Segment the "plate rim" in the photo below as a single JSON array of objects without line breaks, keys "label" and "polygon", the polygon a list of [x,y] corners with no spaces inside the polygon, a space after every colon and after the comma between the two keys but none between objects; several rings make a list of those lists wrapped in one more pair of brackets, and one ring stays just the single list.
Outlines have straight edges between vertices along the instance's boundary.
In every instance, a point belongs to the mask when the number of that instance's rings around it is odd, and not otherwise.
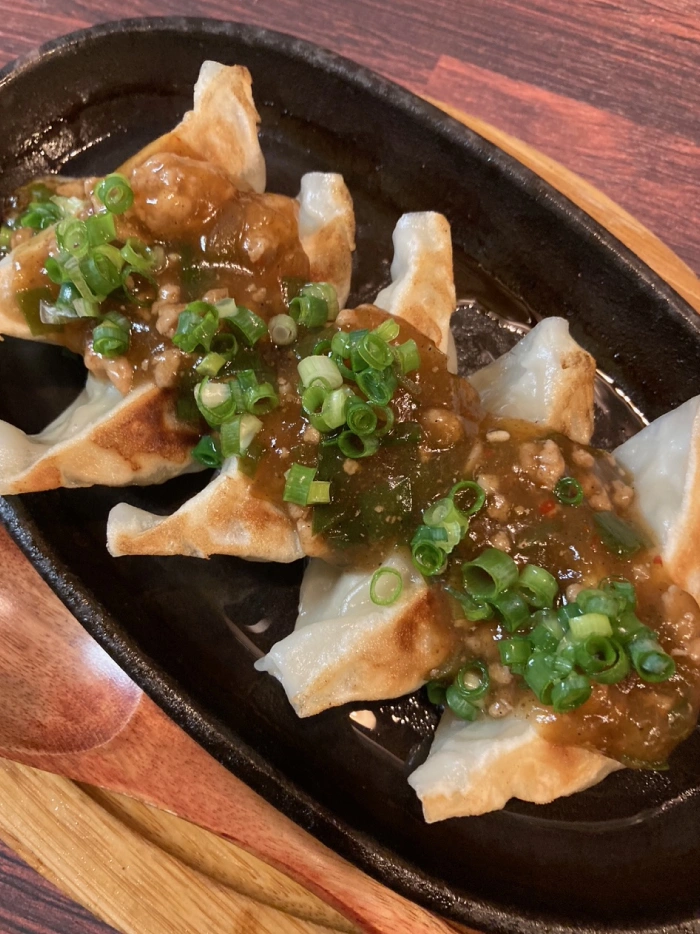
[{"label": "plate rim", "polygon": [[[137,648],[129,634],[55,554],[17,495],[0,498],[0,521],[46,583],[98,643],[157,705],[220,763],[305,830],[383,884],[440,915],[501,934],[532,934],[545,930],[550,934],[599,934],[672,934],[679,931],[679,921],[630,926],[585,921],[576,925],[472,896],[466,899],[366,833],[357,830],[272,767],[265,758],[199,704],[158,665]],[[15,59],[0,70],[0,96],[12,82],[48,59],[72,51],[79,54],[81,46],[116,33],[197,32],[208,35],[234,36],[252,47],[280,51],[384,99],[455,143],[468,146],[560,218],[575,226],[582,237],[595,240],[673,314],[687,319],[700,331],[700,315],[677,292],[613,234],[543,178],[490,141],[423,98],[346,57],[289,34],[237,21],[185,16],[156,16],[112,20],[62,35]]]}]

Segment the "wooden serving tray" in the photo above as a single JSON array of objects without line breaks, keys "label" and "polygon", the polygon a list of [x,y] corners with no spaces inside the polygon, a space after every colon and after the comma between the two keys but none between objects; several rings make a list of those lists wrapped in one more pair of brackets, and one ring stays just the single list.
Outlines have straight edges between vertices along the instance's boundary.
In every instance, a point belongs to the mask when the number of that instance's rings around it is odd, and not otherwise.
[{"label": "wooden serving tray", "polygon": [[[316,934],[333,931],[379,934],[444,934],[463,929],[439,919],[382,886],[326,848],[230,774],[171,721],[104,653],[49,589],[0,528],[0,771],[0,837],[49,880],[124,934],[224,934]],[[445,110],[529,166],[605,226],[700,311],[700,281],[682,261],[632,217],[583,180],[525,144],[468,115],[443,106]]]}]

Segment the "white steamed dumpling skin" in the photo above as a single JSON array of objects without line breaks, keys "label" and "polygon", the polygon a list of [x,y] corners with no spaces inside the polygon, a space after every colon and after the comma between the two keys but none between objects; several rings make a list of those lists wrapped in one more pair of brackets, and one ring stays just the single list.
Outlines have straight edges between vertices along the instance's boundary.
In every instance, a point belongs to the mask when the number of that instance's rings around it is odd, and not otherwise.
[{"label": "white steamed dumpling skin", "polygon": [[641,512],[658,541],[664,561],[674,582],[700,600],[700,395],[657,419],[615,450],[615,457],[632,475]]},{"label": "white steamed dumpling skin", "polygon": [[494,416],[522,419],[563,434],[579,443],[588,444],[593,433],[595,360],[570,337],[568,324],[564,318],[552,317],[541,321],[508,352],[470,377],[470,381],[479,394],[484,408]]}]

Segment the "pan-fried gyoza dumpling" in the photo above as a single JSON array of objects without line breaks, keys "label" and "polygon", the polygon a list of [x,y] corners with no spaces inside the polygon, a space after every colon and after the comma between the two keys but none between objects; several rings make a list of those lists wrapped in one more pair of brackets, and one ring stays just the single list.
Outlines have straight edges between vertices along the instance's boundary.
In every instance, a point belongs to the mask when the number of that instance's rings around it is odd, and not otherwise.
[{"label": "pan-fried gyoza dumpling", "polygon": [[378,607],[370,598],[371,575],[364,572],[347,572],[331,566],[319,559],[311,559],[301,587],[299,614],[294,631],[274,646],[270,653],[255,663],[257,670],[269,672],[283,684],[290,702],[300,717],[310,716],[329,708],[354,700],[373,700],[404,695],[421,687],[430,671],[444,660],[454,646],[454,633],[449,621],[436,611],[440,601],[413,566],[409,552],[399,549],[383,562],[382,567],[394,569],[400,574],[403,585],[400,597],[392,606]]},{"label": "pan-fried gyoza dumpling", "polygon": [[446,710],[437,729],[428,759],[407,778],[422,803],[425,820],[430,823],[452,817],[477,815],[500,809],[513,797],[539,804],[544,804],[594,785],[622,766],[616,761],[581,747],[553,745],[541,737],[532,723],[511,714],[501,719],[485,718],[467,724]]},{"label": "pan-fried gyoza dumpling", "polygon": [[[320,587],[306,587],[307,579],[324,581],[339,593],[358,591],[368,595],[372,573],[357,574],[330,568],[320,559],[312,558],[305,573],[300,612],[293,633],[275,645],[269,654],[257,663],[258,669],[268,671],[280,680],[290,701],[301,717],[353,700],[391,699],[420,687],[428,679],[430,669],[425,666],[426,655],[417,648],[415,654],[405,654],[399,678],[388,664],[384,678],[372,679],[371,693],[362,693],[351,680],[335,677],[334,672],[352,671],[355,665],[362,665],[365,654],[361,640],[333,639],[333,633],[343,631],[347,625],[354,634],[362,630],[372,642],[374,656],[391,659],[397,640],[405,630],[404,619],[419,618],[427,630],[422,637],[431,639],[433,668],[437,669],[445,662],[453,648],[453,643],[443,638],[434,641],[436,633],[442,633],[442,626],[427,619],[418,591],[412,594],[416,609],[408,617],[405,604],[380,610],[366,600],[364,604],[374,611],[359,626],[357,605],[336,604],[324,599],[320,617],[317,608],[313,609],[314,627],[305,627],[311,612],[308,608]],[[588,405],[592,432],[593,384],[596,366],[589,366],[590,357],[568,335],[568,327],[564,319],[549,319],[536,327],[540,329],[534,340],[524,339],[518,365],[524,374],[539,363],[543,354],[541,335],[553,335],[554,345],[547,356],[551,381],[540,380],[532,384],[521,383],[522,397],[530,412],[543,415],[539,422],[546,425],[548,416],[558,425],[565,424],[569,405],[581,413]],[[518,384],[514,381],[508,388],[511,398],[507,415],[517,417]],[[488,392],[483,393],[482,400],[488,410],[490,402],[505,397],[487,382]],[[426,257],[414,244],[407,245],[407,252],[420,268]],[[556,389],[559,382],[570,382],[578,387],[580,398]],[[578,372],[575,382],[559,361],[563,358],[569,359]],[[499,360],[489,368],[495,377],[506,371],[506,367],[496,368]],[[402,238],[407,230],[422,230],[422,225],[406,225]],[[444,289],[440,294],[449,295],[451,289]],[[387,288],[380,296],[392,293]],[[435,225],[439,233],[443,226]]]},{"label": "pan-fried gyoza dumpling", "polygon": [[[255,560],[291,562],[309,553],[308,542],[300,540],[296,525],[285,511],[253,495],[253,482],[239,470],[237,458],[230,458],[209,484],[171,516],[159,516],[122,502],[110,512],[107,529],[108,549],[113,556],[133,554],[182,554],[204,557],[214,554],[228,554]],[[337,233],[348,252],[354,235],[345,193],[340,186],[340,177],[314,173],[302,180],[300,222],[301,232],[321,245],[324,234],[314,235],[314,224],[329,225],[338,232],[343,225],[344,233]],[[424,277],[432,282],[433,270],[426,258],[436,256],[436,250],[425,233],[426,224],[436,230],[440,248],[437,253],[451,280],[451,264],[445,268],[444,226],[433,219],[440,215],[420,214],[415,224],[400,218],[403,233],[397,241],[405,255],[401,263],[392,264],[393,272],[410,279],[421,294],[434,295],[422,283]],[[395,293],[384,309],[397,316],[418,321],[418,308],[409,290]],[[448,304],[453,309],[453,288],[434,291],[441,296],[437,304],[442,319]],[[391,286],[378,297],[388,295]],[[327,271],[326,281],[333,278]]]},{"label": "pan-fried gyoza dumpling", "polygon": [[[124,164],[119,171],[128,176],[154,154],[173,153],[209,162],[223,170],[238,187],[261,192],[265,189],[265,165],[257,134],[260,119],[253,101],[250,72],[243,66],[226,66],[207,60],[202,66],[194,91],[194,107],[174,130],[152,142]],[[42,265],[49,249],[55,248],[54,228],[49,228],[14,248],[0,263],[0,334],[34,340],[56,340],[49,329],[39,334],[32,334],[15,298],[16,290],[23,288],[21,270]]]},{"label": "pan-fried gyoza dumpling", "polygon": [[89,374],[84,390],[64,412],[39,434],[30,436],[6,422],[0,422],[0,496],[65,487],[85,486],[87,482],[115,486],[159,483],[181,473],[192,464],[191,451],[198,438],[191,427],[176,420],[171,395],[150,384],[143,384],[124,396],[113,384]]},{"label": "pan-fried gyoza dumpling", "polygon": [[469,377],[486,410],[497,417],[522,419],[560,433],[579,443],[588,444],[593,431],[594,408],[593,403],[596,366],[593,358],[570,337],[568,324],[563,318],[553,317],[541,321],[507,353]]},{"label": "pan-fried gyoza dumpling", "polygon": [[[13,426],[1,422],[0,489],[5,494],[35,491],[60,486],[116,485],[160,483],[193,467],[191,452],[198,438],[191,426],[176,420],[176,392],[168,373],[178,352],[168,341],[183,305],[162,297],[153,304],[151,327],[158,342],[166,339],[145,375],[123,358],[108,360],[86,348],[86,362],[91,369],[84,392],[54,423],[38,435],[28,436]],[[206,186],[209,178],[223,198],[234,197],[236,190],[262,190],[266,173],[257,137],[258,116],[253,104],[248,69],[204,63],[195,92],[195,106],[178,127],[137,154],[123,167],[134,189],[134,209],[118,221],[127,225],[123,237],[130,233],[130,224],[143,224],[157,237],[161,227],[173,221],[198,219],[202,202],[210,212],[211,189]],[[296,240],[298,254],[306,253],[311,279],[332,282],[343,300],[347,295],[354,238],[353,204],[341,175],[313,172],[302,179],[302,189],[296,203],[280,196],[255,195],[267,199],[265,210],[278,215]],[[56,250],[55,238],[51,228],[16,248],[0,265],[0,331],[26,339],[32,336],[16,302],[14,290],[44,265],[48,249]],[[275,253],[258,210],[246,218],[247,238],[244,247],[253,264],[268,250]],[[290,267],[299,260],[288,250]],[[164,291],[173,293],[172,283]]]},{"label": "pan-fried gyoza dumpling", "polygon": [[641,512],[657,539],[665,565],[675,583],[700,601],[700,396],[696,396],[677,408],[660,417],[616,449],[615,457],[632,474]]},{"label": "pan-fried gyoza dumpling", "polygon": [[300,205],[299,218],[299,233],[302,245],[310,263],[310,279],[314,282],[327,282],[333,285],[337,293],[339,305],[343,309],[349,294],[352,269],[352,254],[355,248],[355,223],[352,199],[341,174],[313,172],[304,175],[301,180],[301,189],[297,199]]},{"label": "pan-fried gyoza dumpling", "polygon": [[380,308],[407,321],[428,338],[444,353],[448,353],[451,341],[450,320],[456,305],[450,225],[443,215],[433,212],[418,212],[403,215],[397,223],[393,235],[394,255],[391,266],[391,283],[376,296],[375,304]]}]

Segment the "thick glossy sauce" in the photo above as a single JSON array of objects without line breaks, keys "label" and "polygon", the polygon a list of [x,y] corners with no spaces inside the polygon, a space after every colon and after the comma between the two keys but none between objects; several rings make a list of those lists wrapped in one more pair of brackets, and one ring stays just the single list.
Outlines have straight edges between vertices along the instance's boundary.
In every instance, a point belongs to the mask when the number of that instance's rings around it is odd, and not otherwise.
[{"label": "thick glossy sauce", "polygon": [[[694,726],[700,703],[700,611],[693,600],[673,586],[652,547],[625,559],[610,552],[595,530],[595,511],[612,511],[639,524],[632,488],[612,457],[526,423],[485,418],[471,384],[447,372],[445,355],[406,322],[401,322],[401,342],[413,337],[421,353],[421,369],[399,385],[390,404],[397,423],[373,456],[357,460],[344,457],[337,446],[326,445],[301,411],[296,362],[335,331],[375,327],[387,316],[374,306],[361,306],[320,331],[303,333],[292,347],[276,347],[265,337],[252,349],[243,349],[220,375],[224,377],[249,367],[276,386],[281,405],[263,417],[263,427],[255,440],[257,459],[251,492],[288,510],[291,520],[311,528],[324,558],[346,566],[375,568],[392,546],[409,543],[427,507],[462,479],[476,479],[488,493],[486,505],[454,552],[444,576],[432,582],[439,612],[454,611],[455,653],[433,677],[456,671],[469,658],[484,658],[490,666],[492,686],[485,703],[488,714],[498,717],[519,709],[536,719],[545,735],[557,742],[589,746],[632,765],[659,765]],[[138,380],[152,377],[162,388],[178,385],[184,398],[192,399],[197,355],[181,353],[171,342],[179,313],[190,300],[230,296],[266,319],[287,309],[285,280],[309,277],[309,265],[299,239],[296,204],[290,198],[239,191],[222,171],[182,154],[154,154],[131,171],[134,207],[116,221],[120,241],[134,235],[164,249],[165,261],[156,273],[157,287],[138,304],[112,298],[105,304],[126,314],[132,322],[131,346],[125,358],[105,364],[90,351],[92,321],[66,325],[55,337],[73,349],[85,353],[87,367],[103,370],[126,391]],[[552,571],[569,601],[581,586],[594,586],[605,576],[623,576],[636,583],[639,618],[658,633],[661,644],[676,659],[677,673],[669,682],[649,686],[634,674],[614,686],[595,685],[590,701],[573,713],[559,715],[537,705],[523,683],[499,663],[497,643],[505,634],[495,622],[467,624],[445,595],[444,586],[456,584],[458,562],[473,558],[489,545],[509,552],[519,564],[534,563]],[[332,503],[305,509],[283,503],[285,472],[294,462],[318,467],[318,479],[332,481]],[[19,288],[56,290],[42,270],[46,256],[57,248],[50,234],[41,250],[18,252]],[[562,475],[578,478],[587,497],[577,508],[558,504],[552,490]],[[63,193],[91,199],[95,180],[63,184]],[[27,205],[26,191],[6,207],[6,216],[16,216]]]}]

